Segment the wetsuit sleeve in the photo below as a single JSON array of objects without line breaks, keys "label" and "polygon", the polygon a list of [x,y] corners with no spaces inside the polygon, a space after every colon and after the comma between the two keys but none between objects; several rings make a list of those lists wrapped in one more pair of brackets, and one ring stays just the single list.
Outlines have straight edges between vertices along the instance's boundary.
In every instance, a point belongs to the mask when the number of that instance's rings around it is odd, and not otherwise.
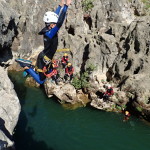
[{"label": "wetsuit sleeve", "polygon": [[64,6],[58,19],[58,21],[55,27],[50,30],[49,31],[44,34],[51,39],[55,36],[62,25],[64,21],[68,7],[69,6],[65,5]]},{"label": "wetsuit sleeve", "polygon": [[65,5],[64,6],[58,19],[58,21],[56,25],[59,29],[61,27],[65,19],[66,14],[68,7],[69,6]]},{"label": "wetsuit sleeve", "polygon": [[55,11],[55,12],[58,16],[62,7],[59,5]]}]

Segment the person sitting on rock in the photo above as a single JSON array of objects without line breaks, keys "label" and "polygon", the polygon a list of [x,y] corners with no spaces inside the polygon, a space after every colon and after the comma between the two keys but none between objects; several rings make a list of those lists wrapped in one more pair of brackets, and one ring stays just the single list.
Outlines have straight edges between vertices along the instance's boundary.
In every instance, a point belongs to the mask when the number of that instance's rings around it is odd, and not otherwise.
[{"label": "person sitting on rock", "polygon": [[[74,69],[71,63],[68,63],[66,68],[65,69],[65,77],[64,75],[65,83],[67,80],[71,81],[73,77],[73,76]],[[69,79],[68,80],[68,78],[69,78]]]},{"label": "person sitting on rock", "polygon": [[68,54],[66,53],[65,52],[61,60],[62,67],[65,68],[68,63],[69,59],[68,58]]},{"label": "person sitting on rock", "polygon": [[44,75],[49,78],[52,78],[53,82],[54,80],[55,82],[58,86],[58,83],[59,73],[57,69],[59,65],[58,66],[59,62],[58,60],[52,60],[52,63],[48,72],[46,67],[43,68]]},{"label": "person sitting on rock", "polygon": [[114,93],[113,89],[110,84],[106,85],[105,84],[106,91],[103,96],[104,101],[105,100],[109,100],[109,97],[113,95]]}]

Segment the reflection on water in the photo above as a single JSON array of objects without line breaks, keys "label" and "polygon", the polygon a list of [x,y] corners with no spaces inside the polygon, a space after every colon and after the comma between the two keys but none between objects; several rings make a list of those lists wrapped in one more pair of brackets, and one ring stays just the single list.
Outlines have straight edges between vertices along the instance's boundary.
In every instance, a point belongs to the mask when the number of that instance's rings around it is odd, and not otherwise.
[{"label": "reflection on water", "polygon": [[69,110],[65,109],[54,99],[48,99],[45,95],[42,89],[25,87],[21,75],[15,74],[15,76],[10,76],[15,84],[15,88],[21,103],[22,109],[17,127],[16,128],[14,139],[15,139],[16,147],[17,150],[148,150],[150,146],[149,140],[150,132],[150,127],[146,125],[142,122],[136,118],[132,117],[128,122],[123,122],[123,118],[122,114],[110,113],[105,112],[94,109],[89,107],[76,109],[77,110]]}]

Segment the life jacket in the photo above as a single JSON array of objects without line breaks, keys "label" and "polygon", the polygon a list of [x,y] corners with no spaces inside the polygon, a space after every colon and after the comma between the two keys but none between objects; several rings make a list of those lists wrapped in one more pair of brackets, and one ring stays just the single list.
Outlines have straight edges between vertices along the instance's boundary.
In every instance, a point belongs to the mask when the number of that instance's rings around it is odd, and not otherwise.
[{"label": "life jacket", "polygon": [[67,64],[69,59],[68,58],[68,57],[63,56],[61,62],[65,64]]},{"label": "life jacket", "polygon": [[[43,72],[45,76],[49,78],[53,76],[58,74],[57,68],[58,68],[59,65],[59,61],[58,60],[53,60],[53,62],[52,62],[52,66],[50,67],[50,66],[48,68],[46,66],[43,68]],[[52,67],[52,68],[51,68]]]},{"label": "life jacket", "polygon": [[48,74],[47,75],[44,71],[44,75],[49,78],[53,76],[58,74],[58,73],[57,69],[54,69]]},{"label": "life jacket", "polygon": [[53,69],[55,69],[59,67],[59,61],[57,60],[53,60],[52,65]]},{"label": "life jacket", "polygon": [[75,69],[71,66],[72,67],[66,67],[65,69],[65,73],[71,75],[73,74],[74,70]]}]

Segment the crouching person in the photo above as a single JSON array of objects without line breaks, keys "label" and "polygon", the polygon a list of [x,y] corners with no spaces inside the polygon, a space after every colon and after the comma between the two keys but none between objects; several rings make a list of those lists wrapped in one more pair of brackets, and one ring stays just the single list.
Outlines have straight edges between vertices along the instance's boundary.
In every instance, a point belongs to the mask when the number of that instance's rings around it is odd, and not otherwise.
[{"label": "crouching person", "polygon": [[105,88],[106,88],[106,92],[104,93],[103,98],[105,100],[109,100],[110,96],[112,96],[114,93],[114,91],[112,87],[110,86],[112,85],[106,85]]},{"label": "crouching person", "polygon": [[69,80],[70,82],[72,80],[73,76],[74,69],[71,63],[68,63],[66,68],[65,69],[65,77],[64,75],[65,82]]}]

